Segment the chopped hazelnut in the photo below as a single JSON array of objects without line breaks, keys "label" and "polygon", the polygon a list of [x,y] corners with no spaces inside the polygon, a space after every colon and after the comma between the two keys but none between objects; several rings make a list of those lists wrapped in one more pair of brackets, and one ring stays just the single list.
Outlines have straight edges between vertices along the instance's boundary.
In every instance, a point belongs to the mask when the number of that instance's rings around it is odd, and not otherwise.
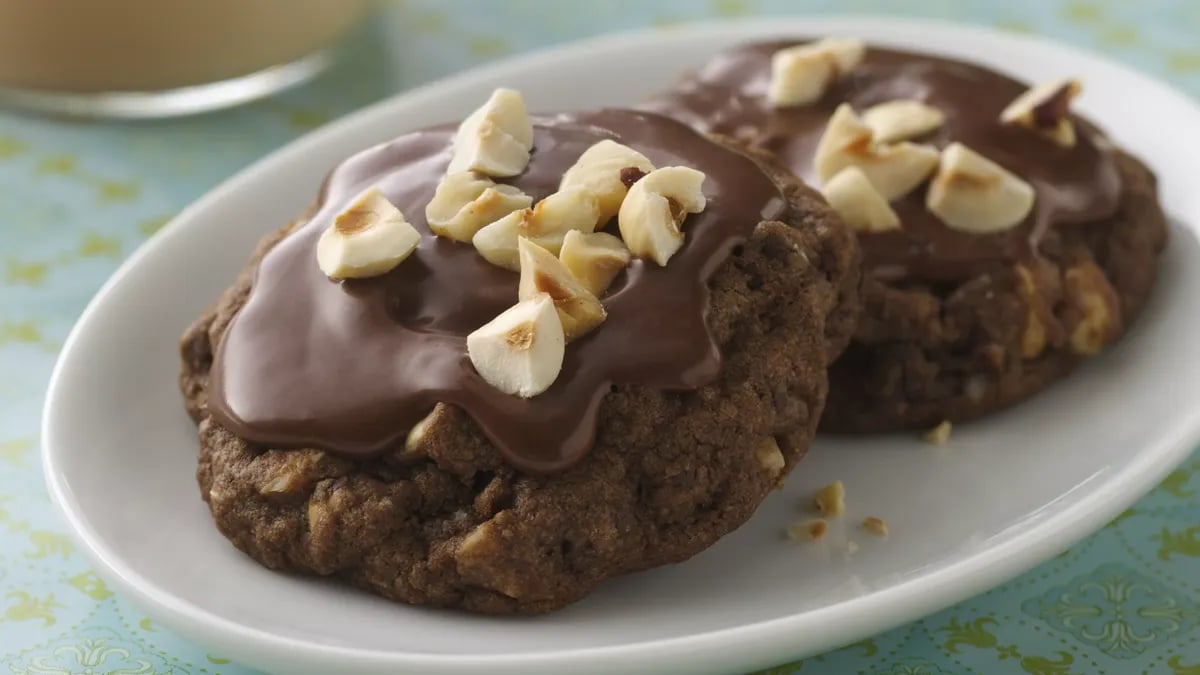
[{"label": "chopped hazelnut", "polygon": [[789,538],[796,541],[807,540],[811,540],[815,541],[823,538],[827,532],[828,526],[826,521],[822,519],[811,519],[793,523],[786,528],[786,533]]},{"label": "chopped hazelnut", "polygon": [[845,511],[845,491],[842,481],[837,480],[821,488],[814,494],[813,501],[814,506],[821,515],[831,517],[841,516]]},{"label": "chopped hazelnut", "polygon": [[771,437],[767,437],[756,449],[755,453],[758,460],[763,469],[769,474],[773,476],[779,475],[786,466],[786,461],[781,451],[775,438]]},{"label": "chopped hazelnut", "polygon": [[881,537],[886,537],[890,534],[887,524],[880,518],[874,516],[865,518],[862,524],[862,528],[866,531]]}]

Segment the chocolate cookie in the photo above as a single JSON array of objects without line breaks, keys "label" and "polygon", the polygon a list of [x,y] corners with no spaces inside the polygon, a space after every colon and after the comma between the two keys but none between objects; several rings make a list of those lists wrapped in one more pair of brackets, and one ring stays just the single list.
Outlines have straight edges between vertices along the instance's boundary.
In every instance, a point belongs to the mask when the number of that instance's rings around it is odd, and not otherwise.
[{"label": "chocolate cookie", "polygon": [[1068,80],[1031,90],[1025,84],[978,65],[914,53],[866,47],[854,40],[831,40],[796,49],[797,41],[752,44],[725,52],[645,108],[676,117],[704,131],[730,135],[777,156],[800,177],[818,186],[857,231],[863,251],[863,314],[850,346],[831,369],[831,392],[821,428],[834,431],[872,432],[921,427],[979,416],[1030,397],[1121,337],[1148,299],[1166,237],[1165,217],[1157,200],[1154,176],[1139,160],[1117,149],[1094,125],[1068,110],[1080,84]]},{"label": "chocolate cookie", "polygon": [[[189,411],[199,424],[201,447],[198,481],[219,529],[239,548],[270,568],[336,577],[398,601],[495,613],[543,613],[580,599],[607,577],[688,559],[745,521],[799,460],[814,435],[827,390],[826,367],[844,347],[857,320],[858,252],[853,235],[810,189],[768,160],[656,114],[610,110],[534,119],[532,160],[521,175],[499,180],[539,200],[555,192],[566,169],[596,142],[610,138],[641,152],[657,167],[679,165],[703,171],[707,206],[684,221],[685,243],[664,267],[636,258],[601,298],[608,317],[591,332],[568,343],[560,374],[547,391],[531,398],[504,395],[483,381],[467,357],[466,336],[517,300],[518,275],[483,261],[470,244],[432,236],[423,214],[452,156],[453,127],[412,133],[353,157],[332,172],[310,213],[264,239],[247,270],[183,336],[181,383]],[[375,184],[422,235],[413,255],[382,277],[335,282],[322,275],[313,254],[318,239],[350,197]]]}]

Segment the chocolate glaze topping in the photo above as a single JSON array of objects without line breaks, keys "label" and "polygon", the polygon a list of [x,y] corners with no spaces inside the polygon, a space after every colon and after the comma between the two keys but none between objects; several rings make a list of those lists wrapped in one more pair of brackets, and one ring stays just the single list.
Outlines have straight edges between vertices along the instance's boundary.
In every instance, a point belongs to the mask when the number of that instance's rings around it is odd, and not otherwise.
[{"label": "chocolate glaze topping", "polygon": [[[479,378],[466,355],[465,336],[517,302],[518,274],[488,264],[470,245],[432,236],[423,212],[449,162],[454,128],[444,127],[412,133],[349,158],[326,178],[313,215],[263,257],[247,301],[217,346],[208,407],[217,421],[245,439],[274,446],[317,447],[364,458],[401,450],[408,431],[440,401],[464,408],[511,465],[532,472],[557,472],[577,462],[593,445],[600,402],[613,385],[635,384],[665,389],[694,389],[717,378],[722,358],[706,325],[709,277],[760,221],[777,218],[786,206],[779,188],[747,157],[712,142],[687,126],[661,116],[631,111],[607,110],[593,113],[535,119],[534,152],[527,171],[510,182],[538,200],[555,191],[565,170],[593,143],[609,137],[641,151],[657,166],[685,165],[706,173],[707,209],[685,221],[686,242],[665,268],[637,260],[617,278],[603,300],[609,318],[594,331],[568,345],[561,373],[548,391],[529,400],[503,394]],[[322,275],[315,258],[316,240],[355,195],[375,184],[424,236],[416,252],[387,275],[335,283]]]},{"label": "chocolate glaze topping", "polygon": [[947,120],[939,130],[912,140],[942,147],[957,140],[1019,175],[1034,186],[1038,199],[1029,217],[1017,227],[1002,233],[982,236],[959,232],[945,226],[924,207],[925,186],[892,203],[903,224],[900,231],[860,235],[866,269],[879,278],[922,282],[959,281],[976,276],[994,264],[1004,264],[1034,256],[1049,227],[1102,220],[1117,212],[1121,186],[1112,145],[1094,126],[1074,116],[1079,142],[1072,148],[1063,148],[1031,130],[999,124],[1000,112],[1029,86],[981,66],[920,54],[870,47],[863,63],[829,89],[824,98],[810,106],[774,109],[767,99],[771,57],[779,49],[803,42],[795,40],[747,45],[722,53],[677,88],[643,107],[676,117],[702,130],[734,136],[777,154],[805,181],[819,186],[813,168],[813,155],[830,116],[838,105],[848,101],[858,113],[873,105],[895,99],[916,99],[942,110]]}]

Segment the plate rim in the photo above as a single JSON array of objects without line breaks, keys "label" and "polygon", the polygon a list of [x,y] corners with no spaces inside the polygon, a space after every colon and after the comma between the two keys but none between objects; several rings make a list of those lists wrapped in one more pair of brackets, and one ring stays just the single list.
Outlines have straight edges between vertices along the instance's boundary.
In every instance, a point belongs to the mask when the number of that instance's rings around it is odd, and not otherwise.
[{"label": "plate rim", "polygon": [[[853,599],[773,619],[682,636],[638,642],[533,653],[519,652],[481,655],[391,651],[309,643],[244,625],[176,598],[166,589],[153,585],[118,560],[119,556],[90,526],[59,472],[55,409],[73,353],[118,285],[171,237],[247,179],[304,153],[308,146],[355,127],[394,108],[403,108],[544,60],[639,43],[664,31],[686,32],[701,40],[707,35],[743,34],[746,39],[758,39],[772,33],[787,34],[896,31],[911,34],[927,31],[972,35],[1053,49],[1104,64],[1193,109],[1200,120],[1200,105],[1187,94],[1152,76],[1079,47],[1046,38],[1005,32],[979,25],[934,19],[912,19],[873,14],[830,14],[701,21],[663,28],[647,28],[611,33],[533,51],[448,76],[387,97],[283,145],[225,179],[178,213],[168,224],[131,254],[99,289],[72,328],[56,360],[45,396],[41,429],[41,456],[47,489],[79,548],[84,551],[99,575],[116,585],[124,596],[185,637],[215,647],[247,664],[284,661],[316,667],[417,668],[429,673],[462,673],[485,667],[492,673],[546,672],[568,666],[579,672],[603,672],[622,667],[675,666],[682,662],[707,662],[710,668],[734,664],[774,664],[803,653],[834,648],[915,619],[990,589],[1024,572],[1095,531],[1149,491],[1189,455],[1200,436],[1200,407],[1140,451],[1134,460],[1062,510],[970,556]],[[807,630],[806,644],[824,644],[804,650],[794,645],[796,636]]]}]

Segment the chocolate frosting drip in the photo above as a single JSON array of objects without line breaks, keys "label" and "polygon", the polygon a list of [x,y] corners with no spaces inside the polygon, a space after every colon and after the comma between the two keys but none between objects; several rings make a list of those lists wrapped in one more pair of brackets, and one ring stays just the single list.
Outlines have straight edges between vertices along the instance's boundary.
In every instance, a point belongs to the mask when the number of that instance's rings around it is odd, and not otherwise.
[{"label": "chocolate frosting drip", "polygon": [[[595,113],[535,119],[534,155],[526,172],[509,181],[538,200],[555,191],[565,170],[593,143],[609,137],[639,150],[657,166],[688,165],[706,173],[707,210],[687,218],[685,244],[664,269],[638,260],[620,275],[603,299],[609,318],[590,334],[568,345],[561,373],[548,391],[529,400],[503,394],[481,380],[466,354],[465,336],[517,302],[518,274],[488,264],[470,245],[436,237],[429,232],[423,212],[450,160],[453,128],[436,128],[409,134],[353,157],[335,169],[324,182],[314,215],[263,257],[248,300],[221,339],[213,366],[209,409],[217,421],[245,439],[274,446],[319,447],[363,458],[401,449],[408,431],[440,401],[464,408],[511,465],[536,473],[566,469],[585,455],[594,442],[599,405],[613,384],[634,384],[666,389],[694,389],[717,378],[722,356],[706,326],[709,277],[761,221],[779,216],[786,205],[779,188],[748,158],[712,142],[687,126],[657,115],[609,109]],[[333,282],[316,266],[315,247],[319,235],[356,193],[375,184],[424,236],[416,252],[394,270],[378,278]]]},{"label": "chocolate frosting drip", "polygon": [[892,203],[903,224],[900,231],[860,235],[866,269],[879,278],[922,282],[959,281],[975,276],[992,264],[1004,264],[1034,256],[1051,226],[1093,222],[1115,214],[1122,186],[1112,146],[1093,125],[1074,117],[1079,139],[1074,148],[1063,148],[1033,131],[1000,124],[1000,112],[1029,86],[977,65],[925,55],[877,48],[869,49],[863,63],[834,85],[818,103],[803,107],[774,109],[767,99],[772,54],[799,41],[751,44],[722,53],[671,91],[643,107],[676,117],[700,129],[738,137],[779,155],[803,180],[819,186],[813,167],[813,153],[831,115],[839,104],[849,102],[858,113],[875,104],[897,99],[916,99],[942,110],[947,120],[940,129],[914,141],[942,146],[959,141],[1031,182],[1037,193],[1037,204],[1024,222],[1006,232],[980,236],[949,229],[924,207],[925,186]]}]

